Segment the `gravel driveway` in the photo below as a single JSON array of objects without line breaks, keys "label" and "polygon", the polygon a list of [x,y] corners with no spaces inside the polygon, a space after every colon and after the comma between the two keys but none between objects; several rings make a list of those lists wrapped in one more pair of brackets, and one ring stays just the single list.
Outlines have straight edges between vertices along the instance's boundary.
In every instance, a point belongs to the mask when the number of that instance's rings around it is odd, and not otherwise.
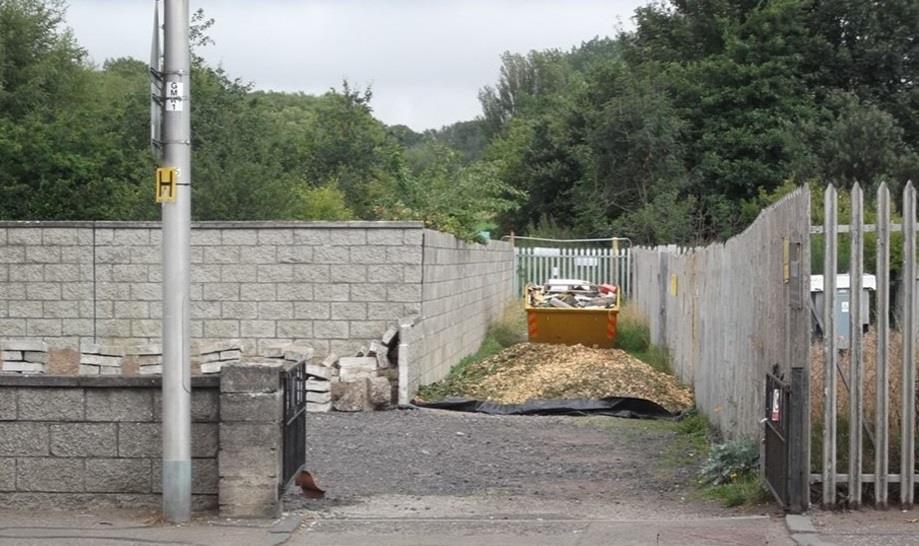
[{"label": "gravel driveway", "polygon": [[[691,521],[728,521],[724,528],[735,534],[744,527],[729,519],[740,515],[690,493],[699,455],[674,453],[675,423],[635,420],[606,417],[573,417],[493,416],[434,410],[396,410],[388,412],[307,414],[307,467],[327,493],[325,500],[308,500],[288,494],[288,510],[305,510],[314,527],[307,534],[312,544],[361,544],[372,539],[380,544],[463,544],[456,534],[485,533],[475,539],[485,545],[488,533],[503,533],[495,544],[508,544],[507,536],[534,536],[546,539],[548,544],[566,543],[558,533],[588,532],[592,525],[631,525],[638,532],[648,531],[647,520],[674,522],[675,544],[683,540],[678,531]],[[764,532],[758,519],[750,519],[752,534],[741,544],[759,544]],[[774,519],[755,515],[768,524],[770,532],[777,532]],[[442,543],[417,537],[446,537]],[[670,542],[656,538],[662,545]]]},{"label": "gravel driveway", "polygon": [[397,410],[384,412],[309,414],[307,422],[307,467],[328,491],[328,500],[312,504],[314,509],[381,494],[460,496],[486,493],[556,497],[586,502],[632,499],[637,498],[658,503],[679,502],[693,471],[687,466],[665,476],[656,462],[675,435],[669,423],[598,417],[495,416],[434,410]]}]

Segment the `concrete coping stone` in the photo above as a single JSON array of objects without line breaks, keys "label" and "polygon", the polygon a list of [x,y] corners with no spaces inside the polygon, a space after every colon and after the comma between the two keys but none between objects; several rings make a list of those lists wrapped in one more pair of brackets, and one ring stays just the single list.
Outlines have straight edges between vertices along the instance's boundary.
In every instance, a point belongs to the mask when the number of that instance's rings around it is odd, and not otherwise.
[{"label": "concrete coping stone", "polygon": [[[51,388],[62,387],[122,388],[129,387],[148,387],[152,388],[161,387],[163,378],[155,376],[140,377],[110,376],[66,376],[38,375],[34,376],[0,375],[0,387],[47,387]],[[193,376],[191,379],[192,387],[203,388],[219,388],[220,382],[219,376]]]},{"label": "concrete coping stone", "polygon": [[[192,222],[192,228],[203,229],[332,229],[423,229],[423,222],[417,221],[343,221],[337,222],[315,221],[211,221],[209,222]],[[161,223],[152,221],[0,221],[0,228],[84,228],[157,229],[161,228]]]}]

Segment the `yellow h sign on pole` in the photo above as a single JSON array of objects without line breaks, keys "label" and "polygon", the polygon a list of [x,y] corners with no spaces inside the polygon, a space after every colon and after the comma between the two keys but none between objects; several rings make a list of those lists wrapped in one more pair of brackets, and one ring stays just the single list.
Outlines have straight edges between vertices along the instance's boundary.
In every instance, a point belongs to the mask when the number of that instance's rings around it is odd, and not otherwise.
[{"label": "yellow h sign on pole", "polygon": [[165,167],[156,169],[155,184],[156,203],[167,203],[176,201],[176,196],[178,173],[174,167]]}]

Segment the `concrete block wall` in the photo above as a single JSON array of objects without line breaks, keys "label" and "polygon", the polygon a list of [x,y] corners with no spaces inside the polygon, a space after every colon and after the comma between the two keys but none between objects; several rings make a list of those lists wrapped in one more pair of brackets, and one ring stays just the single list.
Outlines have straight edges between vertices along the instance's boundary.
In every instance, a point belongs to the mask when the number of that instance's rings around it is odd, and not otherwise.
[{"label": "concrete block wall", "polygon": [[[161,379],[154,377],[111,377],[0,376],[0,507],[7,509],[83,509],[87,506],[138,509],[160,509],[162,492]],[[275,517],[281,512],[280,491],[284,477],[282,471],[283,395],[280,376],[292,365],[241,364],[228,366],[217,376],[195,377],[192,381],[192,505],[196,511],[220,509],[221,515],[228,517]]]},{"label": "concrete block wall", "polygon": [[[304,342],[313,346],[320,357],[331,351],[345,355],[377,338],[396,318],[420,312],[422,273],[422,224],[415,222],[212,222],[192,225],[192,337],[198,340],[242,339],[249,354],[256,354],[264,345],[281,342]],[[0,222],[0,338],[42,338],[52,351],[50,374],[75,364],[77,356],[72,350],[82,341],[119,344],[159,342],[162,280],[160,227],[159,223],[95,222]]]},{"label": "concrete block wall", "polygon": [[420,318],[401,328],[406,355],[400,357],[400,403],[407,403],[419,387],[443,379],[460,360],[478,350],[490,323],[499,318],[513,298],[514,257],[512,244],[494,240],[485,245],[461,241],[450,235],[425,229],[423,247],[422,312]]},{"label": "concrete block wall", "polygon": [[[0,506],[9,509],[83,509],[87,506],[158,509],[160,505],[161,484],[160,383],[157,378],[0,376]],[[218,503],[219,377],[202,377],[193,379],[192,418],[192,479],[193,507],[198,510],[215,509]]]}]

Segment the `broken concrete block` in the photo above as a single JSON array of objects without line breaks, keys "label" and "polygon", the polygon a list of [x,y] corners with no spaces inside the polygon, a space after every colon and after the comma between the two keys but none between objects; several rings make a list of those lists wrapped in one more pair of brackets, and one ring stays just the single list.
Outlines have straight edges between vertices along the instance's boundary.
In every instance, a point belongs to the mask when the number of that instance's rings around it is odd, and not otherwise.
[{"label": "broken concrete block", "polygon": [[319,392],[307,391],[306,395],[306,399],[307,403],[327,403],[331,401],[331,392]]},{"label": "broken concrete block", "polygon": [[230,363],[228,362],[215,361],[217,362],[212,362],[202,363],[200,366],[200,370],[202,374],[210,374],[219,373],[224,365]]},{"label": "broken concrete block", "polygon": [[376,357],[342,357],[339,361],[339,378],[344,382],[377,376],[376,372],[378,365]]},{"label": "broken concrete block", "polygon": [[355,370],[362,370],[375,371],[377,365],[376,358],[372,357],[343,357],[338,360],[339,369],[344,370],[348,369]]},{"label": "broken concrete block", "polygon": [[385,354],[389,349],[379,341],[374,340],[370,344],[368,352],[368,356],[377,356],[381,354]]},{"label": "broken concrete block", "polygon": [[386,347],[391,347],[393,342],[396,338],[399,332],[398,328],[392,324],[381,337],[381,341]]},{"label": "broken concrete block", "polygon": [[45,365],[40,363],[34,363],[19,361],[3,361],[2,366],[2,371],[7,372],[38,373],[43,373],[45,370]]},{"label": "broken concrete block", "polygon": [[346,383],[342,382],[333,383],[331,392],[333,408],[337,411],[350,412],[357,412],[371,409],[369,402],[369,391],[367,378]]},{"label": "broken concrete block", "polygon": [[230,351],[223,351],[219,353],[219,359],[223,361],[228,360],[238,360],[242,358],[242,353],[238,350],[234,350]]},{"label": "broken concrete block", "polygon": [[318,413],[327,412],[331,411],[332,407],[333,406],[331,402],[323,403],[317,403],[307,402],[306,407],[306,413]]},{"label": "broken concrete block", "polygon": [[39,352],[27,351],[22,353],[23,355],[23,360],[29,362],[46,364],[48,360],[48,352]]},{"label": "broken concrete block", "polygon": [[85,365],[81,364],[79,367],[79,375],[100,375],[100,367],[91,365]]},{"label": "broken concrete block", "polygon": [[37,340],[7,340],[0,343],[0,345],[4,350],[13,351],[32,351],[47,352],[47,345],[45,342]]},{"label": "broken concrete block", "polygon": [[300,345],[291,345],[286,348],[284,352],[284,359],[296,362],[299,362],[303,360],[310,360],[315,350],[311,347]]},{"label": "broken concrete block", "polygon": [[382,352],[376,356],[377,360],[377,364],[379,369],[387,369],[391,367],[391,363],[386,352]]},{"label": "broken concrete block", "polygon": [[332,375],[332,368],[330,368],[318,365],[306,364],[306,375],[315,377],[327,380],[331,379]]},{"label": "broken concrete block", "polygon": [[89,353],[110,356],[122,356],[126,353],[124,347],[92,343],[84,340],[80,345],[81,353]]},{"label": "broken concrete block", "polygon": [[198,357],[199,362],[216,362],[220,361],[220,352],[215,352],[211,353],[202,354]]},{"label": "broken concrete block", "polygon": [[284,343],[277,344],[268,344],[264,346],[261,352],[261,356],[269,358],[283,358],[285,349],[288,344]]},{"label": "broken concrete block", "polygon": [[374,377],[369,380],[369,393],[370,403],[377,407],[381,407],[390,405],[392,401],[392,387],[390,381],[384,377]]},{"label": "broken concrete block", "polygon": [[309,392],[330,392],[331,388],[331,382],[329,381],[314,379],[307,379],[306,384],[306,390]]},{"label": "broken concrete block", "polygon": [[216,341],[201,343],[199,346],[198,352],[202,355],[212,353],[219,353],[223,351],[240,350],[242,349],[242,344],[240,340],[236,339],[231,339],[233,340]]},{"label": "broken concrete block", "polygon": [[162,364],[162,355],[142,355],[136,357],[135,361],[138,366],[157,365]]},{"label": "broken concrete block", "polygon": [[19,351],[0,351],[0,360],[7,361],[19,361],[23,360],[23,352]]},{"label": "broken concrete block", "polygon": [[126,354],[139,356],[146,355],[162,355],[162,346],[159,344],[152,343],[150,344],[146,344],[129,347],[125,350]]},{"label": "broken concrete block", "polygon": [[331,353],[325,357],[321,363],[322,366],[331,367],[335,365],[340,358],[335,354]]}]

